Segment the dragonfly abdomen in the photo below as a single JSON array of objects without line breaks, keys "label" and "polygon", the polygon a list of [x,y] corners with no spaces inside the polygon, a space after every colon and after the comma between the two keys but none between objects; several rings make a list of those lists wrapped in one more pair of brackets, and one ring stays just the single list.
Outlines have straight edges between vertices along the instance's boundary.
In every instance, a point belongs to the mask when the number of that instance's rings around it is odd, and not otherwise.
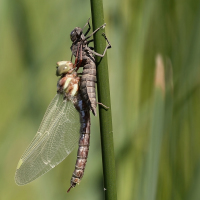
[{"label": "dragonfly abdomen", "polygon": [[78,95],[77,107],[78,111],[79,109],[81,126],[80,129],[80,133],[79,146],[77,154],[77,158],[74,172],[73,173],[71,180],[71,185],[69,189],[68,190],[69,193],[70,189],[76,186],[76,184],[79,184],[84,174],[84,172],[87,160],[89,148],[90,140],[90,110],[89,110],[87,105],[86,104],[82,99],[81,95]]},{"label": "dragonfly abdomen", "polygon": [[[73,173],[71,181],[71,185],[75,185],[74,186],[78,183],[79,183],[84,174],[84,172],[87,160],[89,148],[89,145],[90,135],[85,133],[86,134],[82,134],[80,140],[86,140],[83,142],[84,141],[79,142],[79,149],[78,150],[76,163],[74,172]],[[82,144],[82,142],[86,144],[87,145],[80,144],[81,142]]]},{"label": "dragonfly abdomen", "polygon": [[83,72],[81,77],[80,86],[80,91],[82,96],[84,100],[90,108],[95,116],[96,114],[96,105],[97,107],[96,96],[95,86],[96,78],[96,66],[94,62],[92,61],[89,62],[89,63],[83,66]]}]

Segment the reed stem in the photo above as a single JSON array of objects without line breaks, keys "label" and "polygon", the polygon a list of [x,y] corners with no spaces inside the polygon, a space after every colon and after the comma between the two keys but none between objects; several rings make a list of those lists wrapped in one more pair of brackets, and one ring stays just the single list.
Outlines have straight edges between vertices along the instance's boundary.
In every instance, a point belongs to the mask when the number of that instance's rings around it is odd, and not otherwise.
[{"label": "reed stem", "polygon": [[[100,129],[101,137],[102,159],[103,166],[104,186],[105,200],[116,200],[117,198],[116,182],[115,161],[114,151],[113,136],[112,122],[111,107],[110,98],[109,79],[107,59],[106,53],[102,59],[96,55],[97,71],[97,81],[98,97],[98,101],[110,108],[106,110],[103,106],[99,106],[99,115]],[[93,30],[94,30],[101,26],[104,23],[103,4],[102,0],[90,0],[91,6],[92,20]],[[106,30],[104,29],[97,32],[94,36],[94,43],[95,51],[102,54],[106,46],[106,41],[102,34]]]}]

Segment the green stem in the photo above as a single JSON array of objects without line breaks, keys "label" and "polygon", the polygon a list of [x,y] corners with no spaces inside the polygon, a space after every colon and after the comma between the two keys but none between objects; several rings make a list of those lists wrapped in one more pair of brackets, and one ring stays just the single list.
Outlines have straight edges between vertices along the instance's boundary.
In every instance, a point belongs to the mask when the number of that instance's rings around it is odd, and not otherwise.
[{"label": "green stem", "polygon": [[[105,55],[102,60],[100,57],[96,56],[96,63],[99,63],[97,67],[97,81],[98,97],[98,101],[110,108],[107,110],[101,106],[99,106],[99,116],[100,124],[101,140],[102,154],[103,170],[104,182],[105,200],[117,200],[116,182],[115,161],[114,153],[113,134],[112,124],[111,107],[110,98],[109,81],[108,68],[107,59],[107,55]],[[91,4],[92,21],[93,29],[94,30],[104,24],[103,5],[102,0],[90,0]],[[94,36],[94,43],[95,51],[99,53],[103,53],[106,46],[106,41],[102,34],[106,30],[99,30]]]},{"label": "green stem", "polygon": [[143,182],[143,186],[141,192],[141,197],[143,197],[138,199],[146,200],[154,200],[156,199],[158,184],[158,177],[159,171],[160,157],[162,145],[162,140],[164,132],[165,109],[165,74],[163,60],[162,58],[159,54],[156,59],[155,81],[154,100],[153,105],[152,120],[151,125],[152,125],[150,134],[148,152],[147,157],[145,163],[144,177]]}]

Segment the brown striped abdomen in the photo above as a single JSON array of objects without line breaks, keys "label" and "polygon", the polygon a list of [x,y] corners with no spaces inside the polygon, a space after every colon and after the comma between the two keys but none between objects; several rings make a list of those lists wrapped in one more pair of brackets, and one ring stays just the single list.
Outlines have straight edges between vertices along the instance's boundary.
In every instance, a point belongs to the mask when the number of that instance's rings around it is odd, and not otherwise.
[{"label": "brown striped abdomen", "polygon": [[83,70],[83,74],[80,81],[80,90],[82,97],[87,104],[90,108],[95,116],[96,116],[96,104],[97,106],[96,97],[96,92],[95,88],[96,78],[96,66],[94,62],[92,61],[88,64],[84,65]]},{"label": "brown striped abdomen", "polygon": [[76,184],[79,184],[84,174],[85,167],[87,160],[89,148],[90,138],[90,111],[87,106],[82,99],[81,95],[79,93],[77,104],[75,105],[77,109],[80,113],[80,123],[81,121],[80,133],[79,146],[77,154],[77,158],[74,172],[73,173],[71,180],[71,185],[69,189],[68,190],[69,193],[70,189],[76,186]]},{"label": "brown striped abdomen", "polygon": [[[82,59],[81,66],[79,67],[83,67],[83,72],[81,77],[80,86],[80,90],[82,97],[86,103],[89,108],[90,109],[91,109],[93,114],[96,116],[96,109],[97,105],[96,98],[96,92],[95,88],[96,78],[96,68],[95,59],[93,55],[87,51],[84,51],[84,45],[82,44],[83,45],[82,54]],[[76,58],[77,52],[77,48],[80,43],[75,44],[77,45],[72,45],[71,48],[73,54]],[[80,58],[80,54],[79,56],[78,60]]]}]

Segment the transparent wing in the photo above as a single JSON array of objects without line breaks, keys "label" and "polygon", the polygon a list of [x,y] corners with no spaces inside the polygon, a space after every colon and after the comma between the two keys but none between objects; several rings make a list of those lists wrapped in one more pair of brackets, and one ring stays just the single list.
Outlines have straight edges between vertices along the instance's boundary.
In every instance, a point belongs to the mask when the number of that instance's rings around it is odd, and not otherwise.
[{"label": "transparent wing", "polygon": [[80,127],[80,121],[78,112],[75,108],[72,102],[64,100],[62,95],[57,94],[51,102],[47,109],[38,131],[33,140],[24,153],[19,161],[16,172],[15,176],[15,180],[18,185],[22,185],[26,184],[30,182],[52,169],[67,157],[78,143]]}]

